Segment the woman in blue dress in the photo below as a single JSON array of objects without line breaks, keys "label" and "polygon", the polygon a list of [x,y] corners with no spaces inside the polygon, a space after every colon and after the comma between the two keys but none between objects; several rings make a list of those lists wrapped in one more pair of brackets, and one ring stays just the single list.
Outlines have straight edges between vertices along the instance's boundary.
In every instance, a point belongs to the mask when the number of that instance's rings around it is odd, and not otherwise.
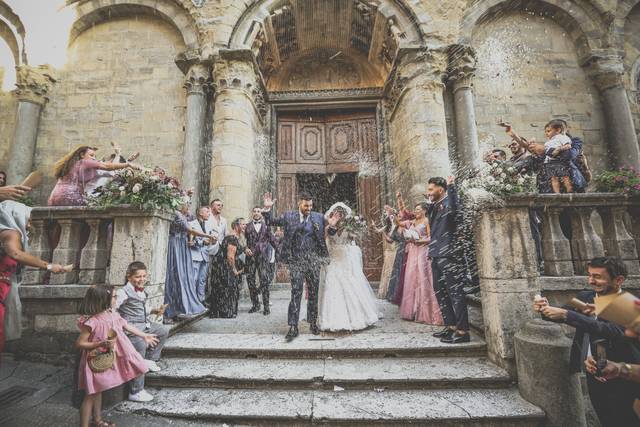
[{"label": "woman in blue dress", "polygon": [[196,289],[196,282],[193,272],[191,253],[188,246],[188,239],[190,234],[196,236],[211,239],[212,237],[189,228],[187,217],[189,204],[185,203],[176,214],[174,220],[170,225],[165,286],[165,296],[164,303],[168,305],[165,314],[165,323],[170,323],[180,316],[193,316],[203,313],[207,310],[198,299]]}]

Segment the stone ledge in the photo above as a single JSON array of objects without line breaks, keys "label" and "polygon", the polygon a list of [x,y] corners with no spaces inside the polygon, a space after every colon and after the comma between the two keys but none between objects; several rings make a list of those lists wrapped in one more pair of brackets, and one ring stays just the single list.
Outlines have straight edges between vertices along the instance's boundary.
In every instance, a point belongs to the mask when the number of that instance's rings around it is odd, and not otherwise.
[{"label": "stone ledge", "polygon": [[506,198],[503,206],[494,206],[489,209],[500,209],[504,207],[524,207],[528,208],[539,207],[595,207],[618,206],[640,206],[640,196],[634,196],[630,197],[615,193],[586,193],[564,194],[544,194],[530,193],[513,195]]},{"label": "stone ledge", "polygon": [[170,221],[173,221],[173,214],[159,210],[146,211],[135,208],[130,205],[120,205],[107,208],[82,206],[78,206],[68,207],[64,206],[54,207],[34,207],[32,211],[32,219],[60,219],[64,218],[79,219],[108,218],[127,217],[139,217],[143,218],[156,217]]},{"label": "stone ledge", "polygon": [[[539,283],[542,291],[574,291],[589,290],[591,289],[588,283],[588,278],[584,276],[556,277],[548,276],[541,276],[539,279]],[[629,276],[625,281],[623,285],[623,289],[633,291],[640,291],[640,276]]]}]

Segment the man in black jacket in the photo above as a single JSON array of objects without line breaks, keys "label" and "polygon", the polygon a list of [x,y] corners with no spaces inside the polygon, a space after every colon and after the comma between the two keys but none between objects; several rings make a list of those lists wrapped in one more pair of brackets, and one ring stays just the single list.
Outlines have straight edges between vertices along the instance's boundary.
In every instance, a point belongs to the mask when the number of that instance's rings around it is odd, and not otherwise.
[{"label": "man in black jacket", "polygon": [[[534,300],[534,309],[542,314],[544,319],[573,326],[575,330],[570,359],[570,368],[575,372],[580,372],[587,355],[596,355],[598,346],[605,346],[607,359],[615,362],[636,363],[640,362],[640,352],[635,341],[624,336],[624,327],[597,318],[591,314],[593,306],[581,313],[568,306],[561,307],[551,307],[545,297]],[[603,427],[634,426],[640,425],[640,421],[633,411],[633,402],[638,395],[638,385],[618,379],[602,382],[587,374],[587,383],[590,399]],[[580,292],[576,297],[587,304],[593,304],[596,295],[605,295],[619,292],[627,274],[626,267],[619,257],[597,257],[588,264],[589,284],[593,290]]]},{"label": "man in black jacket", "polygon": [[429,213],[431,240],[429,244],[429,257],[431,261],[434,289],[446,328],[434,334],[435,337],[441,338],[441,342],[456,344],[470,341],[467,306],[463,289],[464,281],[462,277],[462,269],[457,260],[460,256],[460,248],[456,247],[458,199],[453,177],[449,177],[447,181],[440,177],[429,178],[427,196],[432,203]]}]

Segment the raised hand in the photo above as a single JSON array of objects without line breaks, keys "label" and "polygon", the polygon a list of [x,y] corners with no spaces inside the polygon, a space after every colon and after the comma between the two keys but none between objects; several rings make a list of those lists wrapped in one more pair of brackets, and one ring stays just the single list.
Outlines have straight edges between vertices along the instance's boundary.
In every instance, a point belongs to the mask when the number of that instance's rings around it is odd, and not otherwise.
[{"label": "raised hand", "polygon": [[270,192],[266,192],[263,196],[263,205],[265,210],[268,211],[272,208],[276,201],[277,200],[272,198],[272,194]]},{"label": "raised hand", "polygon": [[26,195],[32,188],[20,185],[12,185],[8,186],[0,187],[0,201],[9,200],[16,200]]},{"label": "raised hand", "polygon": [[455,177],[453,176],[448,176],[447,180],[447,184],[450,186],[455,184]]},{"label": "raised hand", "polygon": [[327,221],[330,226],[335,227],[342,218],[342,214],[338,212],[334,212],[328,219]]}]

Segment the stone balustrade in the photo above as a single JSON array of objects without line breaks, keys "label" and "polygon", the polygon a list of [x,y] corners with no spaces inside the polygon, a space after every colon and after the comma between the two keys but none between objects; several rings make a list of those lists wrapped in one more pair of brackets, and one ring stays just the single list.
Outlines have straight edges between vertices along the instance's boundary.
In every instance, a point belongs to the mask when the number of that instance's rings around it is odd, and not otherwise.
[{"label": "stone balustrade", "polygon": [[65,265],[74,264],[72,272],[61,274],[51,274],[43,270],[25,268],[22,273],[22,284],[20,291],[23,308],[23,336],[14,350],[19,353],[29,353],[45,355],[58,354],[69,354],[78,332],[76,324],[79,303],[90,285],[99,284],[124,285],[127,265],[134,260],[144,262],[148,268],[148,309],[157,308],[163,303],[169,225],[173,215],[157,211],[145,212],[125,206],[106,209],[83,207],[37,207],[33,209],[29,252],[45,260]]},{"label": "stone balustrade", "polygon": [[[501,205],[483,209],[476,218],[475,235],[481,291],[481,299],[485,334],[490,358],[516,375],[513,335],[528,321],[536,317],[532,309],[532,299],[537,294],[545,294],[554,305],[563,304],[579,290],[588,289],[587,264],[591,258],[604,255],[620,256],[626,264],[630,274],[624,285],[627,290],[640,291],[640,262],[637,255],[640,244],[640,199],[615,194],[589,193],[564,195],[518,195],[510,197]],[[531,233],[530,214],[534,210],[542,220],[541,226],[543,270],[539,269],[534,241]]]}]

